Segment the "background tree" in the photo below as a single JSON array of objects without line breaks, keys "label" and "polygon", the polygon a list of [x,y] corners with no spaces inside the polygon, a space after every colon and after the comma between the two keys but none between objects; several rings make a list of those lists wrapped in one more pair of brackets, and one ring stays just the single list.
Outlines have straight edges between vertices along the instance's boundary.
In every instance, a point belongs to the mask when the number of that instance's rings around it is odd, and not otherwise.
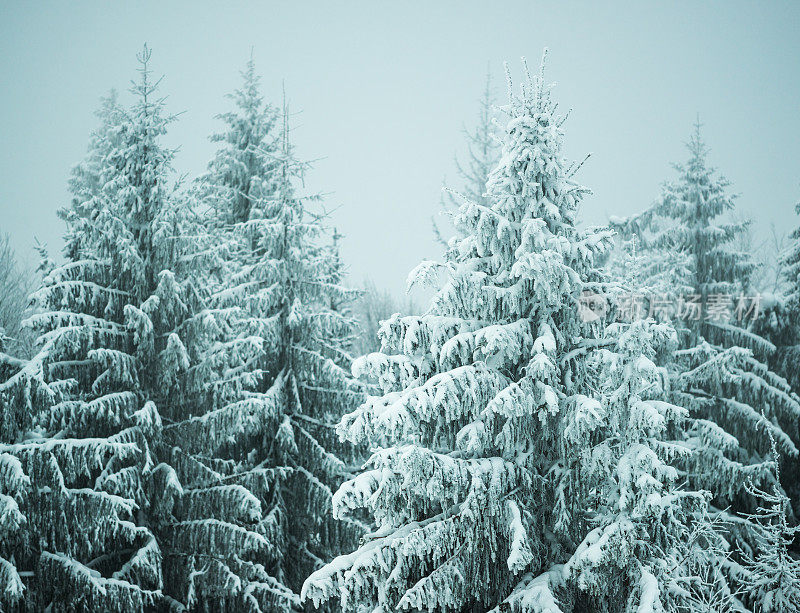
[{"label": "background tree", "polygon": [[29,333],[22,325],[28,302],[28,297],[34,288],[35,278],[31,270],[20,264],[11,245],[9,235],[0,235],[0,350],[12,355],[23,358],[31,357],[33,349],[33,343]]},{"label": "background tree", "polygon": [[[671,401],[687,408],[697,419],[694,435],[705,459],[689,471],[697,485],[715,493],[714,503],[719,510],[733,503],[737,508],[752,510],[754,502],[744,489],[748,477],[768,484],[771,480],[769,440],[758,426],[763,408],[767,416],[766,426],[777,443],[786,462],[793,463],[797,459],[799,403],[786,381],[769,369],[767,364],[776,347],[754,331],[752,321],[759,303],[750,282],[755,266],[749,254],[737,248],[737,239],[748,229],[745,222],[720,222],[734,211],[734,198],[727,194],[728,181],[720,177],[707,163],[708,150],[701,138],[699,122],[688,144],[689,161],[677,167],[678,179],[665,185],[661,196],[652,207],[640,215],[613,223],[625,235],[635,235],[641,250],[649,259],[668,261],[678,252],[688,258],[688,268],[681,284],[691,287],[666,314],[678,328],[680,345],[668,366],[673,380]],[[718,444],[709,445],[707,441],[713,438]]]},{"label": "background tree", "polygon": [[387,290],[379,290],[373,281],[367,279],[361,289],[361,294],[354,304],[354,315],[358,323],[356,338],[353,347],[353,354],[359,356],[379,351],[381,347],[379,331],[382,322],[388,319],[396,313],[407,315],[417,310],[411,298],[407,297],[403,300],[399,299]]},{"label": "background tree", "polygon": [[[463,129],[467,144],[467,162],[461,163],[456,155],[455,163],[459,184],[457,194],[446,188],[440,202],[440,209],[438,216],[444,216],[452,219],[460,207],[463,198],[484,205],[490,204],[485,193],[489,176],[496,165],[499,157],[500,144],[495,123],[495,96],[491,79],[491,72],[487,69],[484,91],[480,101],[478,120],[473,130]],[[448,247],[436,215],[431,220],[435,238],[444,247]],[[452,222],[446,224],[448,235],[452,229]]]},{"label": "background tree", "polygon": [[[189,607],[211,602],[234,609],[285,611],[298,608],[297,592],[303,579],[325,560],[358,539],[362,529],[358,522],[335,522],[330,515],[331,492],[349,472],[358,452],[338,442],[333,429],[341,414],[359,402],[363,392],[350,376],[348,347],[354,331],[348,305],[356,294],[342,286],[343,267],[336,246],[326,242],[322,216],[308,208],[315,198],[303,199],[295,193],[306,166],[295,159],[289,139],[289,116],[285,106],[281,115],[263,101],[252,58],[243,75],[244,85],[232,95],[236,109],[221,116],[226,129],[211,139],[221,144],[206,173],[197,184],[194,196],[207,211],[201,218],[205,238],[192,258],[204,261],[204,309],[186,320],[188,367],[179,377],[182,400],[163,434],[180,485],[199,492],[227,491],[223,505],[217,506],[214,525],[194,523],[195,503],[173,507],[174,527],[182,528],[170,569],[171,583]],[[222,522],[229,523],[228,534],[211,541],[204,532],[215,533]]]},{"label": "background tree", "polygon": [[147,379],[157,375],[146,359],[161,331],[147,326],[160,307],[157,296],[159,272],[166,267],[171,251],[161,243],[159,228],[171,205],[168,178],[173,153],[158,143],[172,118],[164,115],[162,101],[153,98],[156,85],[149,80],[149,49],[140,53],[141,79],[131,87],[137,102],[130,108],[105,113],[90,146],[91,181],[78,170],[70,187],[74,201],[61,212],[67,224],[66,263],[49,269],[41,288],[32,296],[35,310],[28,322],[38,335],[38,352],[0,385],[0,402],[4,406],[0,448],[4,470],[0,470],[6,510],[11,509],[13,538],[2,539],[5,578],[16,572],[19,589],[5,592],[6,601],[24,597],[25,608],[39,610],[70,607],[103,610],[133,610],[176,605],[162,594],[161,550],[148,523],[148,479],[154,460],[148,441],[157,441],[162,423]]}]

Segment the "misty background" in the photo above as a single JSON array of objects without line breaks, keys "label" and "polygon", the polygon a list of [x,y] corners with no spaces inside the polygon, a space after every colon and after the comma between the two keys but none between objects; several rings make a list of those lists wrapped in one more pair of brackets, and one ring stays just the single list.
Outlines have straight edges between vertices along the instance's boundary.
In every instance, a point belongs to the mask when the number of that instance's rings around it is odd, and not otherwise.
[{"label": "misty background", "polygon": [[231,108],[224,96],[235,89],[252,48],[267,98],[277,105],[285,82],[298,156],[316,162],[306,181],[307,192],[324,192],[332,223],[345,235],[342,253],[356,285],[366,278],[399,296],[408,273],[422,258],[440,255],[428,218],[437,212],[443,179],[457,184],[453,156],[466,148],[461,127],[474,124],[488,67],[501,104],[506,92],[503,60],[519,75],[521,55],[535,68],[545,46],[550,50],[547,73],[564,108],[574,109],[566,127],[567,154],[578,159],[593,153],[577,177],[595,193],[583,202],[583,220],[603,224],[609,215],[626,215],[646,208],[658,194],[661,182],[672,177],[671,163],[686,159],[684,146],[699,112],[712,161],[732,182],[741,215],[753,218],[758,241],[767,236],[772,223],[780,232],[796,225],[794,205],[800,198],[800,139],[799,2],[669,2],[607,3],[479,2],[213,3],[177,2],[104,3],[4,2],[0,6],[0,234],[7,233],[20,261],[35,265],[34,237],[47,244],[52,256],[59,256],[63,226],[55,211],[67,201],[68,170],[83,157],[100,97],[113,87],[125,94],[143,41],[153,47],[153,72],[164,75],[161,91],[170,112],[181,113],[166,142],[181,146],[175,166],[191,179],[203,170],[214,149],[207,136],[220,127],[214,116]]}]

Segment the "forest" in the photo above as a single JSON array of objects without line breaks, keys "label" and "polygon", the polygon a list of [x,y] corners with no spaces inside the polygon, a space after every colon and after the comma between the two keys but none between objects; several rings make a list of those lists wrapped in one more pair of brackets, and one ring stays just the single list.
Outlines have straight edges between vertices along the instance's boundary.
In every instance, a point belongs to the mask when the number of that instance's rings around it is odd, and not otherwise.
[{"label": "forest", "polygon": [[546,63],[508,62],[501,96],[487,85],[465,137],[468,155],[418,228],[437,239],[442,257],[420,260],[407,279],[426,299],[401,297],[352,279],[322,194],[307,193],[303,179],[310,166],[295,149],[287,100],[266,100],[256,61],[248,60],[210,138],[216,150],[200,177],[181,175],[165,139],[175,122],[149,48],[144,45],[130,91],[102,98],[85,155],[68,176],[69,200],[58,207],[65,247],[54,254],[42,243],[36,272],[21,267],[6,235],[0,248],[0,611],[157,611],[539,613],[800,612],[800,226],[756,247],[750,222],[740,214],[732,184],[717,170],[700,121],[686,127],[686,150],[649,206],[596,227],[581,223],[581,210],[593,193],[579,182],[583,162],[567,160],[564,145],[570,118],[556,103]]}]

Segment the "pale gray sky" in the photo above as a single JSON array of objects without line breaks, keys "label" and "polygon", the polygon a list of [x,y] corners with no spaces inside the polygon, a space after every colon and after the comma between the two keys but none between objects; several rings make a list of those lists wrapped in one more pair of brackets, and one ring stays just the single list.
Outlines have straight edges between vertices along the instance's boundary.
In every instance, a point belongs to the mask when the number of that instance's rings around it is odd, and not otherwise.
[{"label": "pale gray sky", "polygon": [[683,147],[697,112],[702,116],[713,163],[731,179],[742,209],[763,229],[773,220],[784,230],[797,225],[792,206],[800,197],[800,36],[800,2],[375,2],[16,2],[1,0],[0,21],[0,232],[10,232],[22,259],[36,260],[31,248],[36,235],[58,253],[62,226],[54,211],[67,200],[66,183],[70,167],[83,157],[99,97],[113,87],[124,90],[136,71],[135,54],[146,40],[154,50],[152,68],[165,75],[163,89],[171,112],[185,111],[173,128],[168,142],[181,145],[176,167],[192,177],[203,169],[213,150],[206,137],[218,126],[212,116],[229,108],[224,96],[236,86],[252,45],[268,96],[277,102],[283,78],[293,110],[302,110],[294,136],[300,156],[320,159],[308,179],[309,190],[328,192],[334,220],[346,237],[343,252],[356,282],[369,275],[381,287],[400,292],[409,270],[423,258],[439,255],[427,220],[437,206],[443,177],[453,178],[453,152],[462,146],[460,127],[474,118],[488,62],[503,93],[502,62],[507,59],[518,76],[520,55],[537,65],[543,46],[550,49],[548,76],[558,84],[556,95],[564,107],[574,109],[567,126],[567,152],[576,159],[594,153],[578,177],[595,192],[585,203],[583,216],[589,223],[642,209],[657,195],[660,182],[672,176],[670,163],[685,158]]}]

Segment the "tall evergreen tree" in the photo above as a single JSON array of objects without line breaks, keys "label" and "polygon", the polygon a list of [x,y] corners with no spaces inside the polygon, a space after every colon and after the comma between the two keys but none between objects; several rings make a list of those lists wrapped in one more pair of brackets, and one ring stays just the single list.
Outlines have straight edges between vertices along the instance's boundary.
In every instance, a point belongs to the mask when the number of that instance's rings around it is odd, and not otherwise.
[{"label": "tall evergreen tree", "polygon": [[[263,101],[252,59],[245,70],[243,86],[232,96],[237,109],[222,116],[226,130],[211,138],[221,145],[194,195],[208,210],[203,222],[206,238],[192,258],[204,261],[205,308],[186,320],[188,365],[182,379],[183,413],[163,429],[179,483],[200,492],[227,488],[229,495],[217,518],[240,527],[233,546],[226,540],[210,542],[194,534],[180,540],[182,548],[168,571],[171,581],[189,607],[211,602],[233,609],[286,611],[299,607],[297,596],[302,580],[321,563],[358,538],[362,527],[356,522],[337,522],[330,517],[331,492],[347,475],[356,451],[340,444],[333,429],[341,414],[361,401],[361,387],[350,377],[347,347],[353,333],[348,304],[355,295],[341,286],[343,270],[336,246],[325,245],[322,220],[295,191],[306,166],[295,159],[289,140],[288,113],[284,107],[279,126],[277,112]],[[195,531],[191,505],[174,510],[180,525]]]},{"label": "tall evergreen tree", "polygon": [[153,365],[142,361],[159,329],[143,335],[136,316],[149,305],[153,314],[160,309],[153,295],[170,253],[161,242],[158,229],[171,207],[168,178],[173,153],[158,143],[172,118],[164,114],[162,101],[154,99],[155,86],[149,78],[149,49],[140,54],[141,79],[131,87],[137,101],[129,110],[107,101],[101,114],[102,126],[94,135],[87,164],[77,170],[70,186],[74,201],[60,213],[67,223],[66,263],[51,269],[33,299],[37,311],[27,322],[39,335],[39,352],[0,386],[3,415],[0,480],[3,490],[3,574],[13,588],[2,593],[6,601],[23,598],[22,608],[33,610],[135,610],[166,607],[176,604],[162,595],[161,550],[148,522],[148,476],[154,462],[149,442],[158,439],[162,421],[145,382]]},{"label": "tall evergreen tree", "polygon": [[800,610],[800,562],[791,555],[789,549],[800,530],[800,526],[791,527],[787,521],[789,499],[777,484],[780,483],[778,454],[774,439],[770,438],[776,475],[775,481],[767,492],[748,482],[748,490],[758,501],[759,505],[756,513],[748,516],[759,526],[759,537],[755,555],[745,551],[744,565],[749,572],[747,579],[745,592],[749,600],[755,603],[757,613],[771,613]]},{"label": "tall evergreen tree", "polygon": [[681,542],[696,517],[701,519],[705,501],[701,493],[676,490],[677,473],[670,459],[694,451],[670,439],[686,411],[659,399],[666,377],[650,359],[667,334],[642,325],[604,330],[599,321],[587,324],[578,317],[577,300],[582,290],[597,288],[600,278],[592,260],[610,246],[610,232],[575,229],[576,209],[588,190],[572,181],[574,168],[562,158],[562,123],[542,74],[532,78],[527,72],[520,96],[510,95],[500,163],[490,175],[487,204],[464,202],[456,218],[459,235],[449,243],[445,264],[423,263],[411,278],[432,279],[441,271],[449,276],[423,316],[391,317],[381,328],[383,351],[357,360],[353,372],[378,380],[383,392],[343,418],[339,431],[351,441],[381,446],[370,459],[367,470],[342,486],[334,498],[336,516],[367,508],[379,526],[355,552],[341,556],[307,579],[302,596],[318,603],[337,596],[347,611],[560,611],[560,606],[577,610],[658,610],[657,602],[670,597],[670,582],[679,574],[668,563],[691,545]]},{"label": "tall evergreen tree", "polygon": [[701,135],[701,125],[698,121],[687,145],[690,155],[686,164],[675,166],[679,176],[677,180],[666,184],[659,200],[654,209],[655,214],[673,222],[659,231],[654,239],[657,246],[676,248],[690,255],[693,261],[693,286],[705,299],[714,294],[734,294],[749,289],[749,279],[756,267],[749,253],[737,250],[736,240],[747,228],[747,222],[736,221],[726,222],[719,218],[735,210],[735,199],[727,192],[730,182],[717,174],[716,170],[708,165],[707,156],[709,151]]},{"label": "tall evergreen tree", "polygon": [[[780,267],[783,295],[775,296],[771,304],[767,304],[764,315],[755,322],[754,332],[762,334],[778,348],[771,357],[770,363],[781,376],[785,377],[795,391],[800,390],[800,311],[800,227],[789,234],[785,250],[780,255]],[[800,203],[795,209],[800,214]]]},{"label": "tall evergreen tree", "polygon": [[[782,258],[784,263],[783,274],[784,280],[787,286],[787,301],[792,309],[800,310],[800,228],[796,228],[790,235],[790,242],[788,248]],[[795,211],[800,215],[800,202],[795,207]]]},{"label": "tall evergreen tree", "polygon": [[762,410],[766,412],[766,426],[787,462],[794,463],[798,455],[800,403],[787,382],[766,365],[775,351],[774,345],[754,331],[750,318],[756,314],[757,299],[750,298],[749,279],[755,269],[750,256],[736,247],[736,239],[746,228],[744,223],[720,221],[734,209],[734,198],[727,193],[728,181],[720,177],[707,161],[708,150],[702,139],[699,122],[688,144],[689,161],[677,167],[678,179],[665,185],[661,196],[651,208],[631,219],[618,221],[617,225],[623,232],[636,235],[648,258],[667,261],[676,251],[688,257],[689,265],[682,283],[692,289],[669,314],[679,331],[680,345],[669,366],[673,380],[672,401],[689,409],[703,426],[703,431],[696,431],[697,441],[717,440],[717,445],[701,444],[704,461],[689,470],[694,482],[716,494],[715,503],[721,509],[733,503],[736,508],[752,510],[753,500],[743,488],[749,479],[771,481],[769,441],[759,426]]},{"label": "tall evergreen tree", "polygon": [[[495,124],[495,95],[492,85],[491,72],[487,70],[485,85],[480,102],[478,119],[472,131],[464,127],[463,131],[467,142],[467,160],[463,163],[456,157],[455,162],[459,183],[457,193],[446,189],[442,197],[439,215],[445,215],[451,218],[457,213],[463,199],[483,205],[489,205],[486,189],[490,173],[496,165],[499,158],[500,142]],[[434,235],[439,243],[447,248],[447,242],[444,237],[437,219],[433,216],[432,223]]]}]

